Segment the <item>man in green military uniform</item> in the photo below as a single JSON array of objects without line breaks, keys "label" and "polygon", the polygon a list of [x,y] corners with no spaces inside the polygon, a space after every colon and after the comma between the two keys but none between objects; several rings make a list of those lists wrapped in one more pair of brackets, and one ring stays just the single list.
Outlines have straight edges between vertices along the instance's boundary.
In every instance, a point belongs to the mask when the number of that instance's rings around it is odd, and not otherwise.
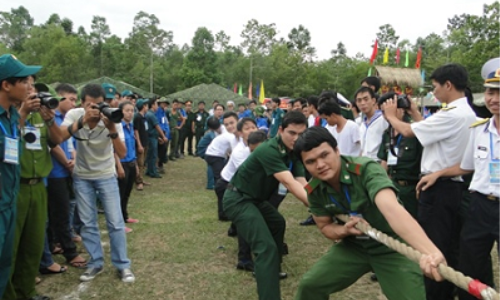
[{"label": "man in green military uniform", "polygon": [[[389,300],[396,299],[426,299],[422,275],[417,264],[398,253],[364,235],[354,227],[359,222],[366,222],[375,228],[397,239],[402,239],[423,254],[420,264],[426,275],[437,280],[443,280],[437,271],[438,264],[445,262],[443,255],[429,239],[415,220],[398,202],[396,195],[397,190],[380,165],[371,159],[360,157],[341,156],[335,139],[324,127],[313,127],[306,130],[295,143],[294,150],[295,155],[300,157],[304,165],[313,178],[307,186],[309,206],[319,229],[324,236],[334,241],[339,240],[302,278],[295,299],[302,299],[314,300],[329,299],[329,295],[347,288],[368,271],[376,271],[383,292]],[[352,216],[348,223],[342,224],[334,219],[337,214],[348,214]]]},{"label": "man in green military uniform", "polygon": [[[420,164],[423,148],[417,138],[413,137],[404,137],[391,126],[383,132],[382,141],[377,156],[381,160],[381,164],[387,171],[395,186],[399,190],[398,197],[402,202],[407,211],[417,220],[418,202],[416,195],[416,186],[419,180],[420,172]],[[410,115],[402,108],[398,108],[397,113],[397,117],[404,122],[410,123],[413,121]],[[393,99],[396,95],[393,91],[381,96],[378,102],[379,108],[387,99]],[[410,101],[410,105],[415,105]],[[406,110],[411,113],[411,109]],[[417,117],[422,118],[419,114]]]},{"label": "man in green military uniform", "polygon": [[178,100],[174,99],[172,104],[172,108],[168,112],[168,117],[171,136],[170,143],[170,149],[169,160],[174,161],[176,160],[176,152],[178,148],[179,138],[179,131],[182,127],[185,121],[180,112],[180,104]]},{"label": "man in green military uniform", "polygon": [[280,195],[286,195],[287,189],[307,206],[307,197],[303,187],[305,182],[303,165],[298,158],[294,156],[292,151],[295,140],[307,128],[307,120],[301,112],[294,111],[286,114],[279,130],[278,136],[263,143],[252,153],[238,169],[229,183],[223,199],[223,207],[225,215],[236,225],[239,234],[249,245],[256,258],[254,264],[259,300],[281,300],[279,283],[279,279],[285,277],[286,273],[280,273],[280,267],[285,229],[285,221],[282,215],[268,201],[277,190]]},{"label": "man in green military uniform", "polygon": [[43,105],[34,92],[34,79],[31,75],[28,79],[30,85],[28,97],[22,103],[19,110],[20,118],[20,125],[22,138],[21,143],[22,151],[20,159],[21,169],[20,190],[17,200],[17,207],[16,226],[13,247],[13,260],[10,280],[3,297],[4,300],[17,299],[49,299],[48,297],[36,295],[35,282],[44,245],[47,214],[47,192],[44,181],[52,169],[52,161],[48,146],[53,147],[62,141],[62,136],[59,128],[55,122],[55,111]]},{"label": "man in green military uniform", "polygon": [[[39,66],[27,66],[23,64],[14,56],[10,54],[0,55],[0,162],[0,205],[0,298],[2,297],[10,278],[13,255],[13,247],[16,223],[16,202],[19,190],[20,172],[19,157],[20,153],[19,141],[20,133],[18,128],[19,124],[19,114],[15,107],[27,98],[25,97],[29,92],[29,84],[28,77],[37,73],[42,68]],[[42,255],[38,255],[38,260]]]},{"label": "man in green military uniform", "polygon": [[199,142],[203,136],[205,132],[204,128],[205,128],[206,121],[209,117],[209,113],[205,111],[205,102],[201,100],[198,104],[198,110],[195,114],[194,122],[192,124],[192,131],[195,136],[196,142],[196,150]]},{"label": "man in green military uniform", "polygon": [[272,98],[272,105],[271,124],[269,130],[268,136],[273,139],[277,134],[282,122],[285,112],[279,107],[282,101],[278,98]]}]

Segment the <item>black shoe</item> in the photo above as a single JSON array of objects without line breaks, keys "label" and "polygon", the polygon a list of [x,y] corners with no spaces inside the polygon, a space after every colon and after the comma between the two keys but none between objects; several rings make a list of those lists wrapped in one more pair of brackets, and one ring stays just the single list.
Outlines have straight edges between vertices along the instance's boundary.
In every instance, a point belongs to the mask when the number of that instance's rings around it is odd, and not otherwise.
[{"label": "black shoe", "polygon": [[377,275],[374,273],[370,276],[371,281],[376,282],[378,281]]},{"label": "black shoe", "polygon": [[[287,273],[283,272],[279,272],[279,279],[282,280],[287,278],[288,277]],[[252,274],[255,278],[256,275],[255,272],[252,272]]]},{"label": "black shoe", "polygon": [[189,156],[196,156],[192,153],[188,153]]},{"label": "black shoe", "polygon": [[29,300],[50,300],[51,298],[47,296],[41,295],[38,295],[34,296],[28,299]]},{"label": "black shoe", "polygon": [[301,222],[300,221],[300,225],[305,226],[311,225],[315,225],[316,224],[311,214],[307,219]]},{"label": "black shoe", "polygon": [[283,250],[282,255],[287,255],[289,254],[288,245],[285,243],[283,243]]},{"label": "black shoe", "polygon": [[249,261],[243,261],[239,260],[236,266],[236,267],[238,270],[242,270],[252,272],[254,271],[254,267],[253,262],[248,260]]},{"label": "black shoe", "polygon": [[225,216],[219,216],[218,220],[222,222],[226,222],[231,221]]},{"label": "black shoe", "polygon": [[236,237],[237,235],[237,229],[232,227],[231,226],[228,230],[227,235],[230,237]]}]

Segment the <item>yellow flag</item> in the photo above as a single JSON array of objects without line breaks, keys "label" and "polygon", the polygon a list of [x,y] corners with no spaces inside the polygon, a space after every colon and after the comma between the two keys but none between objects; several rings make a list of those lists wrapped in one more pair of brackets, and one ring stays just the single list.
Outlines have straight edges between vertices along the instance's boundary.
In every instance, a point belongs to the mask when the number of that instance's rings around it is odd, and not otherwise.
[{"label": "yellow flag", "polygon": [[262,103],[264,102],[265,97],[265,93],[263,80],[261,80],[261,83],[259,93],[259,102]]},{"label": "yellow flag", "polygon": [[383,59],[383,64],[387,64],[389,60],[389,49],[387,48],[386,47]]}]

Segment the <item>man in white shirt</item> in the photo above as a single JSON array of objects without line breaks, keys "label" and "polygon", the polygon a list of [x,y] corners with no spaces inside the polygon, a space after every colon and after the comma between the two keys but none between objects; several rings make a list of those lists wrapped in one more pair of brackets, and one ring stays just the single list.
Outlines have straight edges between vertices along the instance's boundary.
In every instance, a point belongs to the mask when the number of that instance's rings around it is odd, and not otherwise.
[{"label": "man in white shirt", "polygon": [[118,184],[116,176],[114,153],[121,158],[125,157],[126,151],[122,126],[116,125],[103,114],[99,108],[105,97],[105,91],[101,86],[94,84],[87,84],[81,91],[82,108],[72,109],[67,113],[60,129],[64,134],[64,139],[69,139],[72,135],[77,141],[77,155],[73,173],[74,186],[79,216],[83,224],[81,231],[81,236],[85,247],[90,256],[86,271],[80,277],[80,281],[90,281],[103,271],[104,259],[97,219],[96,193],[98,193],[105,212],[106,221],[110,238],[112,264],[116,267],[123,282],[130,283],[135,281],[135,277],[130,268],[131,263],[127,255],[127,246],[124,221],[121,212]]},{"label": "man in white shirt", "polygon": [[[468,81],[468,74],[463,66],[456,64],[447,64],[436,69],[430,77],[434,88],[434,94],[439,101],[446,104],[445,108],[424,120],[414,105],[409,112],[414,120],[421,120],[411,124],[403,122],[396,117],[397,103],[396,99],[386,101],[383,108],[388,122],[405,137],[416,137],[424,148],[422,156],[421,173],[426,174],[436,172],[453,166],[461,161],[464,153],[464,147],[469,139],[469,126],[476,121],[476,116],[468,104],[464,94]],[[462,194],[462,183],[460,177],[442,177],[433,187],[421,192],[419,196],[418,221],[429,237],[443,253],[450,267],[456,267],[458,259],[457,252],[459,237],[459,213]],[[437,299],[442,300],[453,299],[453,285],[449,282],[436,282],[425,279],[427,299],[432,300]]]},{"label": "man in white shirt", "polygon": [[382,117],[382,113],[379,109],[378,111],[376,102],[377,100],[375,93],[370,87],[361,87],[356,91],[355,96],[356,105],[364,115],[362,124],[360,125],[361,147],[361,156],[368,157],[374,160],[379,161],[377,156],[378,150],[382,141],[383,132],[388,128],[388,122]]},{"label": "man in white shirt", "polygon": [[[500,163],[500,115],[500,58],[490,60],[497,63],[487,62],[483,67],[483,72],[485,92],[485,104],[494,117],[490,119],[483,119],[471,125],[471,134],[461,163],[454,166],[428,175],[423,177],[418,187],[425,191],[431,187],[439,177],[449,177],[463,175],[474,171],[469,189],[471,200],[462,229],[460,239],[460,248],[459,271],[490,286],[495,286],[491,272],[492,268],[490,254],[495,241],[499,243],[499,218],[500,176],[498,167]],[[459,291],[459,300],[471,300],[477,298],[464,291]]]},{"label": "man in white shirt", "polygon": [[340,154],[350,156],[359,156],[361,149],[361,141],[359,133],[359,127],[354,121],[345,119],[341,114],[341,107],[332,100],[320,101],[318,112],[321,118],[325,119],[329,126],[326,127],[338,142],[338,146],[340,151]]}]

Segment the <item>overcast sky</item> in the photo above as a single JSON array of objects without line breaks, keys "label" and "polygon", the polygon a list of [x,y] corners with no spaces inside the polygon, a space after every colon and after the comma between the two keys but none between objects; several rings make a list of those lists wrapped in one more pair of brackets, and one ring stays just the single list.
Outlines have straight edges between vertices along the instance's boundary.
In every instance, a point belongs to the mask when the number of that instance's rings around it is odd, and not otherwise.
[{"label": "overcast sky", "polygon": [[318,59],[330,58],[330,52],[341,40],[346,46],[348,55],[352,56],[359,52],[368,57],[372,54],[370,44],[375,40],[379,26],[388,23],[392,25],[401,39],[409,39],[413,44],[419,36],[424,37],[433,32],[440,34],[445,30],[448,20],[456,14],[468,13],[481,16],[484,3],[491,4],[493,0],[422,0],[418,1],[390,0],[373,1],[367,0],[344,0],[336,1],[314,0],[299,1],[271,0],[233,1],[223,0],[188,0],[172,1],[150,0],[130,1],[122,0],[82,0],[78,1],[58,0],[19,0],[17,1],[0,1],[0,11],[8,11],[12,8],[22,5],[27,8],[37,24],[44,23],[52,13],[57,13],[62,18],[66,17],[74,21],[74,30],[83,25],[89,33],[92,16],[97,15],[105,17],[112,33],[122,38],[127,37],[132,28],[134,16],[141,10],[157,16],[161,22],[160,27],[173,32],[175,43],[181,46],[185,43],[191,44],[191,40],[197,28],[205,26],[214,34],[223,29],[231,38],[230,44],[237,45],[242,41],[240,34],[248,20],[255,19],[262,24],[276,23],[279,37],[286,37],[291,29],[301,24],[311,32],[311,45],[316,48]]}]

